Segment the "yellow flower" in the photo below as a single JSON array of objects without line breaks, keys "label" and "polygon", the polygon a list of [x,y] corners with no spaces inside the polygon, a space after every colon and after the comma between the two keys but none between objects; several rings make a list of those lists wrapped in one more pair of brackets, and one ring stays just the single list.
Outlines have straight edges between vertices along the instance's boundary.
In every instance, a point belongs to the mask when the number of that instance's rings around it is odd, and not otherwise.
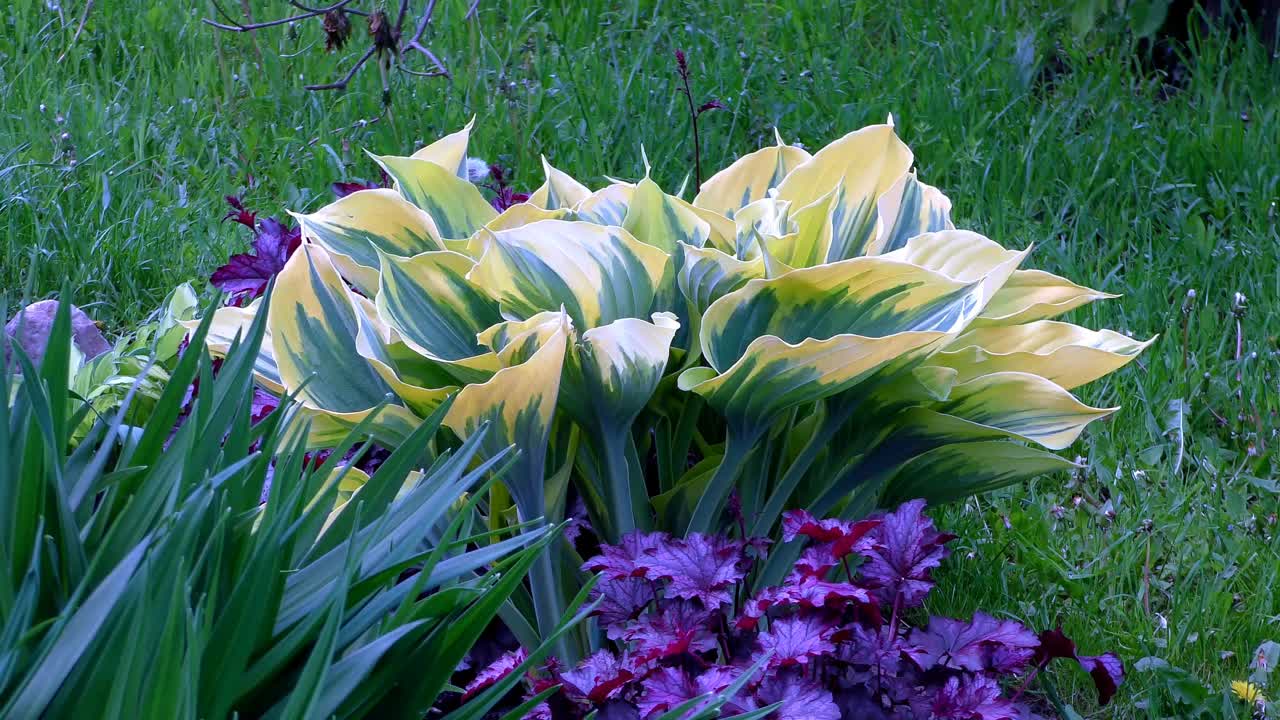
[{"label": "yellow flower", "polygon": [[1241,700],[1251,704],[1263,702],[1267,701],[1259,686],[1251,682],[1237,680],[1231,683],[1231,688],[1234,694]]}]

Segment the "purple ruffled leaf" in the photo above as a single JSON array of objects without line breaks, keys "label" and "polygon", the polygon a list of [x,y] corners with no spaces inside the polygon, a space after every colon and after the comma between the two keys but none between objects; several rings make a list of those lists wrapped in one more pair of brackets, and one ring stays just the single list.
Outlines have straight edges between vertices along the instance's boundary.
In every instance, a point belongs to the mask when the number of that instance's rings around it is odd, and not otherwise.
[{"label": "purple ruffled leaf", "polygon": [[638,617],[641,612],[654,600],[654,586],[652,582],[643,578],[628,577],[619,579],[605,579],[599,582],[593,592],[602,600],[596,608],[595,613],[601,626],[605,629],[607,636],[616,640],[621,638],[626,625]]},{"label": "purple ruffled leaf", "polygon": [[836,646],[831,640],[836,630],[827,620],[808,614],[776,619],[771,623],[769,630],[760,634],[758,638],[762,651],[772,653],[768,664],[772,667],[782,667],[796,665],[807,665],[811,659],[835,654]]},{"label": "purple ruffled leaf", "polygon": [[922,670],[943,667],[974,672],[992,671],[1003,674],[1021,670],[1032,660],[1039,642],[1035,634],[1016,621],[998,619],[979,611],[970,622],[938,617],[931,618],[927,628],[912,630],[906,651]]},{"label": "purple ruffled leaf", "polygon": [[586,571],[603,573],[605,578],[616,579],[635,577],[651,577],[655,553],[660,548],[671,544],[670,536],[663,533],[647,533],[639,531],[634,531],[622,537],[619,545],[605,545],[601,547],[601,554],[587,561],[582,567]]},{"label": "purple ruffled leaf", "polygon": [[561,673],[560,679],[569,695],[595,703],[602,703],[618,695],[624,686],[638,676],[640,669],[627,654],[618,656],[607,650],[600,650],[582,661],[579,665],[572,670]]},{"label": "purple ruffled leaf", "polygon": [[669,710],[702,694],[693,679],[682,669],[671,667],[661,667],[645,679],[643,690],[637,701],[637,706],[642,718],[650,718]]},{"label": "purple ruffled leaf", "polygon": [[744,543],[720,537],[694,533],[687,538],[663,543],[656,548],[646,571],[650,579],[667,581],[668,596],[699,600],[706,608],[714,608],[732,603],[731,586],[743,579],[750,566],[744,552]]},{"label": "purple ruffled leaf", "polygon": [[527,652],[522,648],[504,654],[477,674],[475,678],[464,688],[463,701],[468,699],[499,682],[516,670],[527,658]]},{"label": "purple ruffled leaf", "polygon": [[945,544],[955,536],[937,532],[931,519],[923,515],[924,500],[916,500],[904,504],[895,511],[882,516],[882,523],[871,532],[875,544],[866,553],[867,560],[859,569],[863,577],[877,586],[876,594],[885,605],[893,605],[900,593],[902,605],[909,607],[920,604],[934,585],[929,572],[939,566],[948,553]]},{"label": "purple ruffled leaf", "polygon": [[622,639],[632,642],[632,652],[639,662],[644,663],[689,652],[702,653],[716,648],[716,639],[710,628],[712,613],[685,601],[665,602],[660,612],[645,614],[622,631]]},{"label": "purple ruffled leaf", "polygon": [[767,706],[777,702],[782,703],[773,716],[780,720],[841,720],[840,708],[836,705],[830,691],[794,672],[782,672],[762,683],[757,695],[760,706]]},{"label": "purple ruffled leaf", "polygon": [[759,619],[772,607],[779,606],[840,609],[853,604],[865,604],[871,602],[871,596],[867,590],[845,582],[832,582],[809,576],[790,579],[785,585],[766,588],[754,597],[746,602],[737,621],[737,627],[747,629],[754,628]]},{"label": "purple ruffled leaf", "polygon": [[950,677],[933,698],[927,713],[920,716],[940,720],[1018,720],[1020,713],[1013,702],[1003,698],[999,684],[984,675]]}]

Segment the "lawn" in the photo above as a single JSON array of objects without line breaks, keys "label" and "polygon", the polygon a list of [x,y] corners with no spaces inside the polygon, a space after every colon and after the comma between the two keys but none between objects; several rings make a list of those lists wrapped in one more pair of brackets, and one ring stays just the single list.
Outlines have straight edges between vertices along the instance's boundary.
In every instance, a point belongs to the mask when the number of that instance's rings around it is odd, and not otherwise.
[{"label": "lawn", "polygon": [[[328,55],[318,21],[238,36],[204,26],[212,5],[139,0],[97,2],[74,43],[83,2],[15,0],[0,23],[0,287],[12,295],[49,296],[68,282],[82,305],[114,331],[129,328],[182,280],[202,280],[246,241],[238,225],[221,222],[228,193],[265,212],[312,211],[330,200],[329,182],[377,175],[365,152],[405,153],[476,118],[472,150],[513,170],[516,184],[531,189],[541,182],[540,154],[590,186],[643,174],[642,146],[662,187],[674,192],[694,167],[685,100],[676,91],[675,48],[688,53],[696,96],[719,99],[726,108],[702,116],[702,165],[714,169],[772,139],[773,128],[811,149],[892,113],[900,134],[915,152],[920,176],[953,199],[955,221],[1013,248],[1034,245],[1034,265],[1124,297],[1075,311],[1070,320],[1160,340],[1134,365],[1084,390],[1085,402],[1125,408],[1066,451],[1082,464],[1073,477],[1050,477],[939,512],[939,525],[961,536],[928,610],[959,615],[981,608],[1043,627],[1059,623],[1091,651],[1115,649],[1130,663],[1157,656],[1217,687],[1243,675],[1258,643],[1280,637],[1277,446],[1280,408],[1280,231],[1280,67],[1252,40],[1213,35],[1187,48],[1188,80],[1171,89],[1139,61],[1124,37],[1096,32],[1080,39],[1056,3],[960,2],[706,2],[482,0],[476,18],[464,21],[467,1],[441,0],[430,40],[453,74],[451,81],[392,74],[390,105],[384,108],[377,72],[369,68],[343,93],[308,93],[302,85],[337,79],[364,48],[362,41]],[[1081,673],[1055,675],[1083,716],[1146,718],[1164,692],[1138,670],[1110,707],[1094,709]],[[286,14],[284,1],[252,0],[257,20]]]}]

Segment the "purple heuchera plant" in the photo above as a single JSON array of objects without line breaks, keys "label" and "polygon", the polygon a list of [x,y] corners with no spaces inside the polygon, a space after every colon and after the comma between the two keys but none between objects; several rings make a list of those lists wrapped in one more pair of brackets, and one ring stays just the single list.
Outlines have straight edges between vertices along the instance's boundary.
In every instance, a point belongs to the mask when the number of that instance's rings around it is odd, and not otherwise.
[{"label": "purple heuchera plant", "polygon": [[[1113,653],[1084,657],[1059,629],[1037,634],[1017,622],[978,613],[969,621],[935,617],[914,626],[905,619],[934,585],[929,573],[947,556],[948,535],[938,532],[924,512],[924,501],[911,501],[894,511],[863,521],[818,520],[802,510],[785,514],[782,539],[807,541],[802,557],[782,584],[745,596],[746,580],[764,556],[766,543],[695,534],[681,540],[661,533],[632,533],[587,562],[583,569],[599,573],[597,620],[614,646],[597,652],[571,668],[553,662],[526,677],[529,697],[558,683],[561,690],[530,714],[536,718],[634,718],[648,720],[696,698],[706,703],[751,673],[720,709],[724,716],[775,706],[769,717],[787,720],[1028,720],[1039,717],[1023,695],[1023,688],[1053,658],[1075,659],[1094,678],[1101,704],[1107,703],[1124,677],[1123,665]],[[470,695],[513,671],[524,656],[520,649],[481,671],[466,689]]]}]

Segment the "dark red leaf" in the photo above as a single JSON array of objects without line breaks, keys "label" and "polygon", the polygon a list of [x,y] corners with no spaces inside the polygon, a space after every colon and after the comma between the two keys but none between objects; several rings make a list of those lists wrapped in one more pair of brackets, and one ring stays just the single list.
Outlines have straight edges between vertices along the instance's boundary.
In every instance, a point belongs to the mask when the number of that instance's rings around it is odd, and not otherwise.
[{"label": "dark red leaf", "polygon": [[1074,641],[1059,628],[1040,632],[1038,646],[1034,661],[1041,666],[1054,659],[1072,659],[1077,661],[1085,671],[1089,673],[1095,684],[1100,705],[1107,705],[1123,681],[1125,673],[1122,661],[1113,653],[1106,653],[1096,656],[1080,656]]},{"label": "dark red leaf", "polygon": [[758,620],[773,606],[840,609],[852,604],[864,604],[872,602],[868,591],[848,583],[827,581],[810,576],[790,579],[785,585],[765,589],[745,603],[736,625],[740,628],[753,628]]},{"label": "dark red leaf", "polygon": [[639,669],[628,655],[617,656],[609,650],[601,650],[583,660],[575,669],[560,674],[560,678],[567,692],[571,695],[598,704],[616,696],[627,683],[636,678]]}]

